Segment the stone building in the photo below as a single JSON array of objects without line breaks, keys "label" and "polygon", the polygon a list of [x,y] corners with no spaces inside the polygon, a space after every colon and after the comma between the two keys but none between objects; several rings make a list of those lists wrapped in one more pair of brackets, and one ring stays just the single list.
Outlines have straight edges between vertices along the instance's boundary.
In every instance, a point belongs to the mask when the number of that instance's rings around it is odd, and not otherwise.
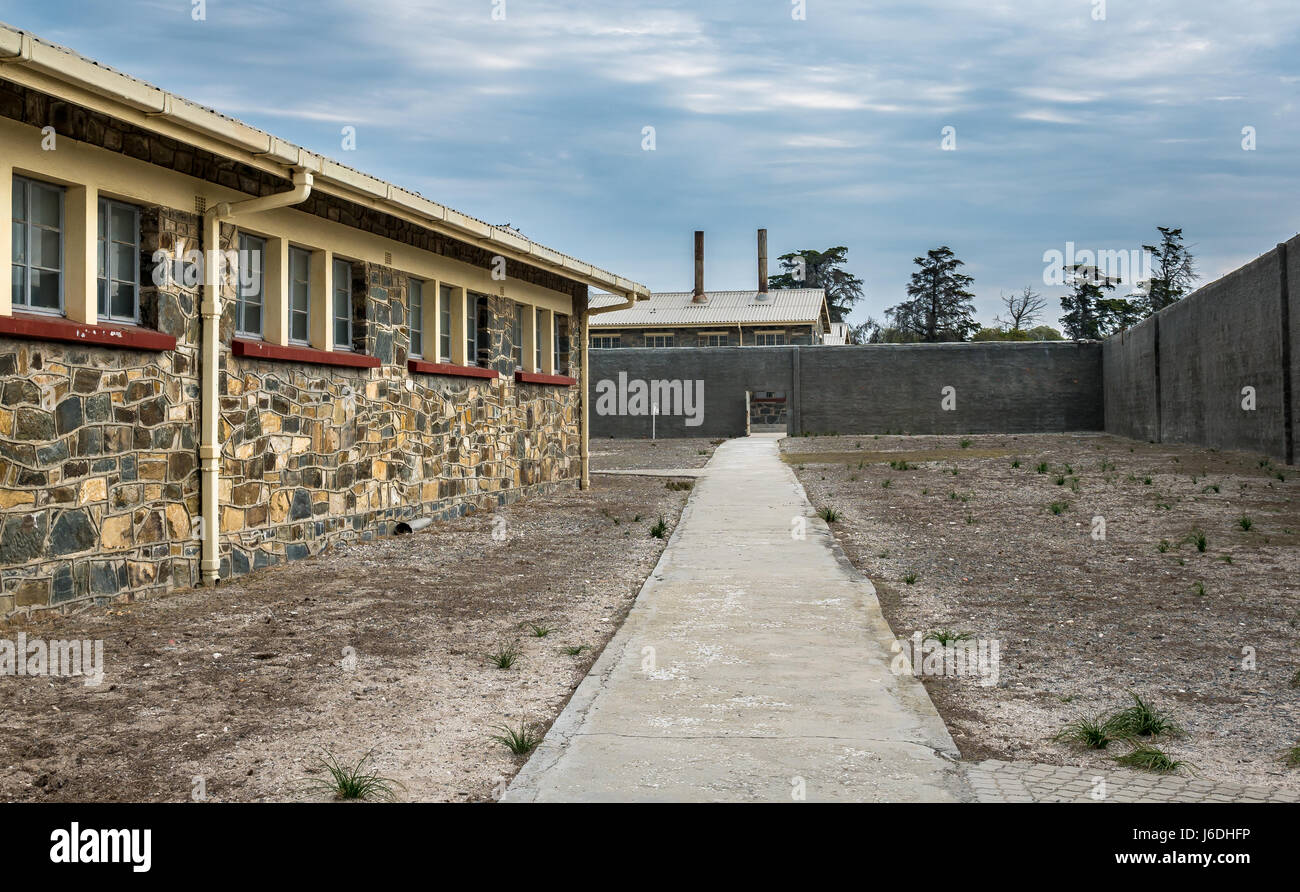
[{"label": "stone building", "polygon": [[7,26],[0,25],[0,214],[7,216],[0,266],[11,270],[11,287],[0,290],[0,613],[149,594],[227,577],[318,552],[331,544],[385,534],[397,521],[497,507],[527,493],[580,482],[586,473],[585,340],[589,287],[616,294],[625,305],[648,295],[646,288],[332,161]]}]

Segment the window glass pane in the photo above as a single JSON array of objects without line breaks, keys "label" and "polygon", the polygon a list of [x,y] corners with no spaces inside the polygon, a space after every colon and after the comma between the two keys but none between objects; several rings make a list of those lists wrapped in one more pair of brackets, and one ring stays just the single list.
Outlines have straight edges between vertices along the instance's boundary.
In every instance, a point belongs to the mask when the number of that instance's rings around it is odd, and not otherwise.
[{"label": "window glass pane", "polygon": [[60,309],[60,273],[33,269],[30,274],[30,285],[31,297],[30,306],[56,310]]},{"label": "window glass pane", "polygon": [[308,331],[307,318],[305,314],[293,313],[291,320],[291,327],[290,338],[299,341],[308,341]]},{"label": "window glass pane", "polygon": [[12,260],[16,263],[26,263],[26,248],[27,228],[25,224],[15,220],[12,227]]},{"label": "window glass pane", "polygon": [[26,191],[27,187],[25,181],[14,177],[12,191],[12,217],[16,220],[26,220],[26,215],[25,211],[26,205]]},{"label": "window glass pane", "polygon": [[61,190],[45,186],[33,184],[31,188],[31,196],[30,207],[32,215],[31,220],[35,223],[56,228],[60,226],[61,218],[60,210],[61,196]]},{"label": "window glass pane", "polygon": [[243,326],[241,330],[246,333],[260,336],[262,329],[262,313],[260,304],[249,303],[244,305],[243,310]]},{"label": "window glass pane", "polygon": [[12,268],[11,300],[14,306],[26,305],[26,299],[24,281],[24,275],[25,271],[23,267],[15,265]]},{"label": "window glass pane", "polygon": [[60,269],[60,245],[61,239],[60,234],[57,230],[41,229],[34,229],[32,233],[33,242],[31,247],[32,251],[31,265],[53,270]]},{"label": "window glass pane", "polygon": [[135,285],[130,283],[114,282],[111,289],[112,299],[111,314],[114,318],[135,320]]},{"label": "window glass pane", "polygon": [[111,218],[111,233],[113,240],[134,245],[137,239],[135,219],[136,215],[133,209],[127,206],[114,203],[112,207]]},{"label": "window glass pane", "polygon": [[351,337],[350,326],[346,320],[336,320],[334,327],[334,341],[336,347],[347,348],[351,348]]},{"label": "window glass pane", "polygon": [[108,315],[107,296],[107,280],[102,277],[97,280],[97,311],[99,315],[104,316]]},{"label": "window glass pane", "polygon": [[97,228],[98,238],[102,241],[106,236],[106,219],[109,205],[107,201],[102,200],[98,203]]},{"label": "window glass pane", "polygon": [[120,281],[133,283],[136,279],[136,251],[133,245],[127,245],[115,244],[114,248],[115,254],[115,266],[113,270],[113,277]]},{"label": "window glass pane", "polygon": [[294,280],[305,282],[309,274],[309,254],[299,249],[291,249],[290,253],[291,265],[291,275]]}]

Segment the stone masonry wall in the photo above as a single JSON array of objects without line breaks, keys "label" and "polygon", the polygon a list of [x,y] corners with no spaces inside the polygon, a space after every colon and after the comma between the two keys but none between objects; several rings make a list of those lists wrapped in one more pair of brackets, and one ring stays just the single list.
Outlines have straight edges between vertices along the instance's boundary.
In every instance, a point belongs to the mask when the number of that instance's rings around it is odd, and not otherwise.
[{"label": "stone masonry wall", "polygon": [[[355,346],[382,360],[380,368],[362,369],[234,357],[228,350],[234,322],[229,301],[222,322],[220,392],[222,578],[316,553],[334,543],[387,534],[395,521],[424,515],[447,516],[506,504],[528,491],[574,483],[579,471],[579,409],[577,388],[515,382],[508,338],[514,302],[491,296],[492,364],[502,376],[491,380],[417,374],[407,371],[406,276],[377,264],[353,265]],[[0,337],[0,617],[21,610],[143,597],[199,582],[199,291],[181,284],[154,287],[151,281],[153,251],[200,243],[199,218],[191,213],[149,207],[142,213],[142,324],[177,337],[176,350],[152,352]],[[576,376],[579,353],[572,352],[558,370]],[[561,317],[562,332],[580,337],[572,318]],[[223,227],[221,248],[230,249],[235,230]],[[574,311],[585,305],[585,289],[580,289]],[[227,300],[234,295],[233,278],[223,288]]]}]

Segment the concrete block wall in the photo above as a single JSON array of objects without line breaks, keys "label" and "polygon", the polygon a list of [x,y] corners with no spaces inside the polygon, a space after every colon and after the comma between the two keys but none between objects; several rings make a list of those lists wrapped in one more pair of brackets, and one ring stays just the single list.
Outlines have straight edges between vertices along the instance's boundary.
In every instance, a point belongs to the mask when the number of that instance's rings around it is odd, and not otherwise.
[{"label": "concrete block wall", "polygon": [[[1103,349],[1107,432],[1159,442],[1188,443],[1263,454],[1281,462],[1294,463],[1297,375],[1292,358],[1300,338],[1296,317],[1299,310],[1293,284],[1300,275],[1300,241],[1300,236],[1200,289],[1124,334],[1109,338]],[[1245,407],[1245,387],[1254,389],[1254,409]]]},{"label": "concrete block wall", "polygon": [[[599,350],[591,352],[592,437],[649,437],[652,423],[647,415],[601,414],[597,404],[600,382],[675,380],[703,382],[704,410],[700,426],[687,426],[685,417],[665,414],[654,420],[659,437],[744,436],[746,393],[769,391],[786,393],[788,433],[915,433],[1046,432],[1101,429],[1104,423],[1101,344],[1044,342],[917,345],[828,346],[768,348],[656,349]],[[955,408],[943,409],[944,387],[955,388]]]}]

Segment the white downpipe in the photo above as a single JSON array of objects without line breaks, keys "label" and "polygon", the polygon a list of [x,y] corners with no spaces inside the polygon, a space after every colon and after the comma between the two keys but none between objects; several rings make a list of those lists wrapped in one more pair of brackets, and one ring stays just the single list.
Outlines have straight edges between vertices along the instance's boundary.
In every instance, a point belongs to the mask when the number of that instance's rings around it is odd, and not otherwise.
[{"label": "white downpipe", "polygon": [[625,303],[585,310],[581,316],[581,343],[580,396],[581,405],[580,420],[581,427],[580,462],[580,489],[590,489],[589,445],[589,316],[632,308],[638,299],[635,293],[627,293],[625,297]]},{"label": "white downpipe", "polygon": [[289,191],[237,202],[222,202],[208,209],[203,215],[202,236],[205,249],[204,280],[201,308],[202,317],[201,434],[199,449],[201,496],[201,579],[204,584],[215,585],[219,579],[220,559],[219,539],[220,535],[218,496],[221,446],[218,436],[219,406],[219,337],[221,310],[220,283],[224,258],[220,249],[220,223],[226,219],[299,204],[310,195],[314,179],[310,172],[300,168],[293,171],[293,188]]}]

